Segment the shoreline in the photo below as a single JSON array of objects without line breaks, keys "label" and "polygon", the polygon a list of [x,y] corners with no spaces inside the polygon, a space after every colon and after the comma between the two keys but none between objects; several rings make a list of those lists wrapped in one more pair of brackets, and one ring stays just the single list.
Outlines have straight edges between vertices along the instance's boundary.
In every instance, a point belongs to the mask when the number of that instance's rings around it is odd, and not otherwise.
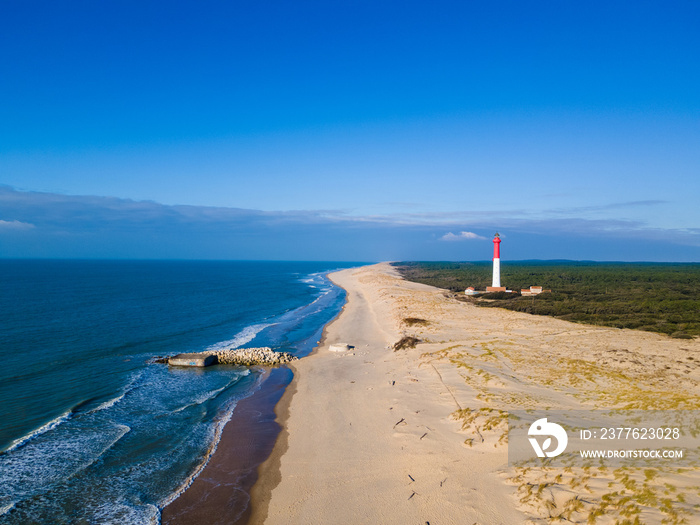
[{"label": "shoreline", "polygon": [[289,418],[291,402],[297,390],[298,375],[294,373],[292,380],[287,386],[281,398],[274,408],[276,417],[275,421],[279,424],[280,429],[273,447],[265,460],[257,466],[257,479],[250,489],[249,493],[250,497],[249,511],[245,522],[241,522],[240,525],[248,525],[263,524],[267,517],[272,491],[281,481],[281,458],[287,452],[289,435],[286,424]]},{"label": "shoreline", "polygon": [[250,493],[258,478],[258,466],[270,455],[281,427],[276,421],[274,409],[292,379],[293,371],[286,366],[267,370],[259,389],[249,396],[239,401],[223,430],[216,450],[203,470],[186,490],[161,510],[161,524],[166,525],[198,525],[204,523],[210,524],[245,525],[251,512]]},{"label": "shoreline", "polygon": [[[282,479],[281,472],[281,460],[288,448],[289,433],[286,424],[290,416],[290,406],[297,389],[299,378],[298,370],[293,365],[289,365],[293,370],[292,380],[287,386],[274,409],[276,416],[276,421],[280,426],[280,430],[271,452],[265,460],[258,465],[258,476],[250,491],[250,513],[247,521],[240,525],[262,525],[267,517],[273,489],[278,486]],[[349,301],[349,295],[346,289],[346,295],[345,302],[337,315],[324,326],[320,339],[310,354],[302,358],[302,360],[310,359],[317,355],[326,342],[329,328],[338,321],[346,309]],[[334,285],[343,288],[334,281],[331,276],[334,272],[327,275]]]},{"label": "shoreline", "polygon": [[[279,482],[279,461],[286,448],[287,433],[285,425],[291,400],[296,390],[297,374],[294,361],[266,371],[260,388],[247,397],[239,401],[223,430],[217,449],[202,472],[182,494],[161,510],[161,523],[165,525],[195,525],[206,524],[247,525],[265,517],[271,491]],[[316,354],[325,341],[328,327],[340,317],[347,305],[347,296],[345,302],[337,314],[323,326],[320,339],[309,354],[299,359],[306,359]],[[243,483],[232,486],[239,489],[232,493],[223,489],[237,473],[244,477]],[[263,441],[252,443],[249,438],[250,433],[258,436]],[[231,452],[242,452],[239,458],[231,458]],[[281,369],[288,372],[282,378]],[[223,494],[213,494],[214,490]]]}]

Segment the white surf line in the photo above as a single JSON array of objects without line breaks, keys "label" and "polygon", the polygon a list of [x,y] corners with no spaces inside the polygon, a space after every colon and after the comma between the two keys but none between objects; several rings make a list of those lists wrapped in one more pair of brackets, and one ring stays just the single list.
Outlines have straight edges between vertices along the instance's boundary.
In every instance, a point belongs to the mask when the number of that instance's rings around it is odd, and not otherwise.
[{"label": "white surf line", "polygon": [[55,428],[62,423],[70,418],[72,411],[71,409],[60,416],[48,422],[40,427],[21,437],[13,441],[8,448],[3,451],[3,453],[8,453],[13,451],[35,438]]},{"label": "white surf line", "polygon": [[264,329],[277,323],[261,323],[259,324],[251,325],[246,327],[233,337],[232,339],[216,343],[206,348],[206,351],[215,351],[238,347],[251,341]]},{"label": "white surf line", "polygon": [[[233,407],[216,423],[214,433],[214,440],[207,453],[204,461],[200,464],[192,475],[186,479],[184,483],[175,491],[169,496],[164,499],[158,506],[161,510],[173,502],[188,489],[205,468],[216,451],[222,435],[224,427],[230,420],[239,401],[246,398],[243,398],[236,401]],[[254,388],[248,397],[256,393],[262,385],[263,380],[267,378],[268,374],[262,374],[258,379]]]}]

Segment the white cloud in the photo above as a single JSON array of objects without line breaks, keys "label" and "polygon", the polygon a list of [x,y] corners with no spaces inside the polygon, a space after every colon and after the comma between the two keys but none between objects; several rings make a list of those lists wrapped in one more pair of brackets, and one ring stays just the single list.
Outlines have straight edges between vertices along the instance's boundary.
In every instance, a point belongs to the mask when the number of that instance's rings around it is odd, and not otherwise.
[{"label": "white cloud", "polygon": [[479,239],[484,241],[485,237],[476,234],[472,232],[463,231],[458,234],[453,234],[455,233],[450,232],[442,236],[439,240],[448,241],[455,241],[472,240]]},{"label": "white cloud", "polygon": [[16,220],[10,221],[0,220],[0,231],[5,230],[24,230],[34,228],[34,224],[23,222]]}]

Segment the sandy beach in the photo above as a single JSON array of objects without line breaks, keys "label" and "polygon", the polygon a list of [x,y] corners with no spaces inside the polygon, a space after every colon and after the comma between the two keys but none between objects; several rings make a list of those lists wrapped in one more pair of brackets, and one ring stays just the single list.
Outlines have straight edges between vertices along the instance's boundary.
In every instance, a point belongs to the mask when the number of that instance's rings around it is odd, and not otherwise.
[{"label": "sandy beach", "polygon": [[[518,469],[507,465],[506,411],[533,408],[592,409],[597,408],[700,409],[699,342],[675,339],[644,332],[595,327],[497,309],[480,308],[458,301],[443,290],[402,280],[389,264],[380,264],[331,274],[331,279],[349,293],[343,313],[329,325],[317,352],[293,365],[295,377],[276,410],[283,429],[270,457],[260,468],[260,480],[254,487],[251,523],[280,524],[372,523],[489,524],[545,523],[562,519],[583,524],[593,516],[602,524],[637,517],[644,523],[679,523],[698,519],[698,469],[663,469],[653,472],[584,469]],[[392,345],[406,334],[422,340],[415,348],[394,351]],[[329,352],[331,343],[354,344],[353,351]]]}]

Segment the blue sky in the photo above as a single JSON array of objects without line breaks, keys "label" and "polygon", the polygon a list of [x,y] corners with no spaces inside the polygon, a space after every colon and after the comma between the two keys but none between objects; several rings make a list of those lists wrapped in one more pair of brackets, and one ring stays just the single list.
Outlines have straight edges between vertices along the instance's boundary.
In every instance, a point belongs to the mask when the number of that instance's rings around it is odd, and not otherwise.
[{"label": "blue sky", "polygon": [[490,239],[496,230],[503,234],[503,258],[700,261],[700,35],[700,8],[693,2],[200,2],[0,1],[0,257],[93,257],[358,260],[417,259],[485,260],[490,257]]}]

